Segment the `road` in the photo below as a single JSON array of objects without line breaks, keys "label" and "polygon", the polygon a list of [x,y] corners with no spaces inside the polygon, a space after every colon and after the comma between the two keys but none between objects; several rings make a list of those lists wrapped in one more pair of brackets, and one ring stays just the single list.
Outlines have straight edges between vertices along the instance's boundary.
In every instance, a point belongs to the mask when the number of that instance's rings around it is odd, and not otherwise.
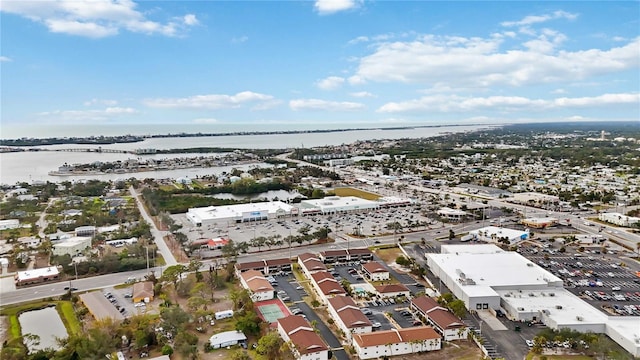
[{"label": "road", "polygon": [[151,233],[154,240],[160,252],[164,259],[166,264],[169,266],[178,264],[176,260],[165,241],[164,240],[165,236],[169,235],[169,231],[162,231],[157,228],[153,220],[146,210],[139,195],[133,186],[128,189],[136,201],[139,211],[143,218],[150,226]]}]

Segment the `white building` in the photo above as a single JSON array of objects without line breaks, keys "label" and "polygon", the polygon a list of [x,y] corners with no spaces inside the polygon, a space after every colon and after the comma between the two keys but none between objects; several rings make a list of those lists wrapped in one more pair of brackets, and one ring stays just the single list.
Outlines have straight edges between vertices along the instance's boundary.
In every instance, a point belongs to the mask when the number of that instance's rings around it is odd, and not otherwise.
[{"label": "white building", "polygon": [[363,313],[351,297],[347,296],[337,296],[328,300],[328,311],[338,327],[350,341],[353,334],[357,334],[368,333],[372,331],[372,324],[369,320]]},{"label": "white building", "polygon": [[447,309],[439,305],[433,298],[424,295],[411,300],[411,310],[432,325],[438,333],[442,336],[445,341],[450,341],[454,340],[467,339],[469,328],[465,325],[463,321],[456,316]]},{"label": "white building", "polygon": [[390,279],[390,274],[388,270],[378,262],[370,262],[362,264],[362,269],[366,277],[373,281],[384,281]]},{"label": "white building", "polygon": [[219,333],[210,337],[209,341],[211,348],[215,349],[222,348],[229,346],[237,345],[238,344],[247,341],[247,337],[243,332],[239,331],[229,331],[225,332]]},{"label": "white building", "polygon": [[329,360],[329,348],[319,335],[315,332],[312,326],[302,316],[292,315],[277,320],[277,328],[278,332],[285,342],[290,343],[292,352],[296,359],[305,360]]},{"label": "white building", "polygon": [[52,246],[52,254],[58,256],[69,255],[72,257],[77,256],[81,254],[87,249],[91,249],[91,244],[92,238],[87,236],[88,237],[74,237],[66,239],[62,241],[58,242]]},{"label": "white building", "polygon": [[442,254],[425,254],[428,265],[433,273],[441,279],[457,298],[463,300],[469,310],[479,311],[504,309],[511,319],[526,321],[540,320],[547,326],[553,329],[567,328],[582,332],[605,333],[634,356],[640,356],[640,317],[627,316],[623,318],[616,316],[608,316],[583,300],[564,289],[562,280],[515,252],[506,252],[493,245],[442,245]]},{"label": "white building", "polygon": [[314,289],[319,296],[319,300],[324,304],[326,304],[328,300],[336,296],[341,297],[346,294],[345,290],[342,286],[331,274],[326,271],[320,271],[312,274],[310,279]]},{"label": "white building", "polygon": [[409,298],[411,293],[409,288],[408,288],[403,284],[389,284],[385,285],[379,285],[374,287],[379,296],[383,298],[394,298],[403,296]]},{"label": "white building", "polygon": [[372,210],[379,208],[379,202],[364,199],[352,196],[341,197],[337,196],[330,196],[322,199],[308,200],[302,200],[300,204],[301,212],[305,214],[305,210],[314,210],[324,214],[331,214]]},{"label": "white building", "polygon": [[468,310],[481,310],[490,308],[496,310],[500,308],[500,297],[496,290],[505,289],[535,289],[562,288],[564,282],[559,278],[528,260],[516,252],[506,252],[494,245],[442,245],[442,254],[426,254],[427,263],[434,275],[438,276],[457,298],[463,300]]},{"label": "white building", "polygon": [[515,230],[506,228],[491,226],[480,228],[480,229],[469,231],[469,235],[472,235],[475,240],[483,241],[488,242],[498,242],[502,239],[507,239],[510,244],[514,244],[529,238],[529,233],[528,229],[524,231]]},{"label": "white building", "polygon": [[220,206],[213,206],[197,208],[190,208],[186,214],[188,220],[197,226],[204,226],[225,221],[238,223],[242,222],[259,221],[275,218],[289,216],[296,213],[296,208],[290,205],[280,201],[274,201],[272,202],[266,202],[243,204]]},{"label": "white building", "polygon": [[254,270],[248,270],[240,274],[240,281],[242,286],[249,291],[251,299],[255,302],[270,300],[274,298],[274,289],[268,280],[263,276],[261,272]]},{"label": "white building", "polygon": [[92,236],[96,234],[97,230],[98,229],[94,226],[80,226],[74,230],[75,234],[75,236]]},{"label": "white building", "polygon": [[327,268],[325,264],[314,254],[310,253],[305,253],[298,255],[298,263],[303,271],[306,277],[311,279],[311,275],[317,272],[323,271],[326,272]]},{"label": "white building", "polygon": [[17,272],[14,278],[16,285],[22,285],[39,283],[48,281],[58,279],[60,274],[59,269],[55,266],[50,266],[50,267],[20,271]]},{"label": "white building", "polygon": [[449,208],[450,207],[443,207],[437,211],[437,215],[448,220],[455,221],[459,221],[463,219],[467,216],[467,212],[461,210]]},{"label": "white building", "polygon": [[5,220],[0,220],[0,231],[2,230],[15,229],[20,227],[20,223],[18,219],[9,219]]},{"label": "white building", "polygon": [[391,356],[396,356],[428,351],[432,351],[441,349],[441,337],[433,328],[426,326],[401,329],[394,329],[369,333],[353,334],[353,345],[358,355],[359,359],[376,359]]},{"label": "white building", "polygon": [[623,214],[615,212],[610,213],[600,213],[598,216],[598,220],[625,227],[630,227],[639,222],[640,222],[640,218],[627,216]]}]

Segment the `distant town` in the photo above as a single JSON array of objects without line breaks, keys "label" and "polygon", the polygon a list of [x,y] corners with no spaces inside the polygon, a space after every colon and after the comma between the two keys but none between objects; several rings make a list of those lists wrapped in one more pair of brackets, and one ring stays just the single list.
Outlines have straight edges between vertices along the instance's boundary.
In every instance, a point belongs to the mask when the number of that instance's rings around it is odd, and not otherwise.
[{"label": "distant town", "polygon": [[[222,154],[161,160],[142,157],[126,161],[51,165],[53,174],[66,176],[55,182],[34,181],[2,186],[0,220],[0,327],[1,359],[255,359],[463,359],[581,358],[633,359],[640,357],[640,124],[634,122],[560,124],[525,124],[425,138],[360,141],[338,146],[258,150],[230,149]],[[3,148],[65,143],[94,144],[141,141],[143,136],[81,138],[2,140]],[[153,177],[156,170],[222,167],[233,168],[221,174],[170,178]],[[122,174],[121,180],[86,180],[83,175]],[[149,173],[147,179],[127,178],[126,173]],[[232,167],[252,164],[247,170]]]}]

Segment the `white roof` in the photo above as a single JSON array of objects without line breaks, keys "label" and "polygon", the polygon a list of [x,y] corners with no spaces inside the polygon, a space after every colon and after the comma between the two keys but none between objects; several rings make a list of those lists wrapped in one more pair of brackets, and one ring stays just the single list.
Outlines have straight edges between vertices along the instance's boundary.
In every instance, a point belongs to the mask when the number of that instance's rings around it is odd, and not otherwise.
[{"label": "white roof", "polygon": [[300,203],[306,207],[312,207],[317,208],[323,211],[328,211],[334,209],[363,209],[376,208],[379,204],[375,201],[368,200],[352,196],[341,197],[337,196],[333,196],[320,199],[304,200]]},{"label": "white roof", "polygon": [[502,253],[506,251],[497,246],[493,244],[474,244],[472,245],[441,245],[441,253],[451,253],[482,254]]},{"label": "white roof", "polygon": [[246,341],[247,339],[246,335],[242,332],[238,331],[229,331],[225,332],[221,332],[210,337],[209,341],[211,345],[217,344],[221,344],[229,342],[238,341],[236,342]]},{"label": "white roof", "polygon": [[603,313],[586,302],[563,288],[552,288],[554,289],[536,290],[499,290],[497,291],[503,301],[522,312],[541,312],[545,309],[548,317],[560,327],[569,327],[580,324],[604,324],[608,317]]},{"label": "white roof", "polygon": [[265,202],[242,204],[219,206],[213,206],[197,208],[190,208],[188,211],[187,216],[201,221],[221,219],[236,218],[241,217],[243,213],[261,211],[266,211],[270,214],[275,214],[279,209],[289,213],[294,207],[281,201],[274,201],[272,202]]},{"label": "white roof", "polygon": [[[480,286],[498,287],[547,286],[550,282],[562,284],[562,280],[515,252],[477,253],[464,253],[460,251],[456,253],[436,254],[427,254],[431,259],[453,279],[458,279],[458,271],[463,272],[466,278],[474,281],[477,285],[463,285],[464,292],[473,291],[469,288]],[[477,245],[469,245],[470,252]]]},{"label": "white roof", "polygon": [[32,279],[36,279],[42,276],[48,276],[52,275],[59,274],[58,268],[55,266],[50,266],[50,267],[21,271],[17,272],[17,281],[24,281]]},{"label": "white roof", "polygon": [[81,244],[88,243],[87,247],[88,246],[90,246],[91,242],[91,237],[71,237],[73,238],[69,238],[62,240],[64,241],[59,242],[54,245],[57,248],[74,247]]},{"label": "white roof", "polygon": [[464,211],[447,207],[442,207],[436,212],[439,214],[451,215],[460,216],[468,214]]},{"label": "white roof", "polygon": [[528,231],[523,231],[506,228],[491,226],[480,228],[481,229],[473,230],[469,231],[469,234],[477,235],[486,233],[486,237],[490,238],[493,234],[494,235],[499,238],[505,236],[510,239],[519,238],[526,234],[528,235]]}]

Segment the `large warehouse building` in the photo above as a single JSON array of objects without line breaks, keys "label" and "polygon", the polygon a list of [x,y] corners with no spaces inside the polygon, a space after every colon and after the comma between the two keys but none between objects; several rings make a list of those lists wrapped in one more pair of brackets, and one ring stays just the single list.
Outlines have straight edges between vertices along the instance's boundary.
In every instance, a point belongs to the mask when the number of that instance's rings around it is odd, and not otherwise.
[{"label": "large warehouse building", "polygon": [[564,281],[517,253],[505,251],[492,244],[482,245],[443,245],[441,254],[425,254],[428,266],[434,275],[438,276],[457,298],[462,300],[470,311],[486,311],[502,309],[513,319],[520,321],[540,320],[547,326],[553,329],[567,328],[582,332],[604,333],[636,357],[640,355],[640,317],[630,317],[608,316],[562,287]]},{"label": "large warehouse building", "polygon": [[274,201],[272,202],[265,202],[242,204],[219,206],[213,206],[197,208],[190,208],[186,214],[187,219],[197,226],[204,226],[218,222],[222,222],[226,221],[239,223],[244,222],[259,221],[276,218],[297,215],[297,208],[280,201]]}]

